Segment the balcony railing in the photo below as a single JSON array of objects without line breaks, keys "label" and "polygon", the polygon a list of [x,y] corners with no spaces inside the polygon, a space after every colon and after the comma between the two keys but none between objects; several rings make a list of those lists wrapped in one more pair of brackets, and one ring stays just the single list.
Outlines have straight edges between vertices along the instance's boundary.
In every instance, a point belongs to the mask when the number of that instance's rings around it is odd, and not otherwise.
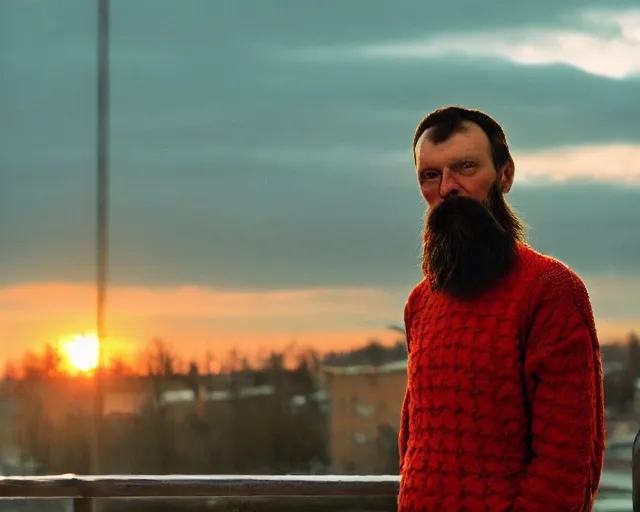
[{"label": "balcony railing", "polygon": [[[94,512],[98,500],[143,500],[149,503],[162,503],[166,506],[168,499],[191,499],[179,509],[193,511],[276,511],[301,510],[305,512],[326,511],[395,511],[400,478],[396,476],[175,476],[142,476],[132,475],[110,476],[86,476],[65,475],[61,476],[26,477],[10,477],[0,478],[0,499],[9,498],[39,499],[44,498],[72,500],[72,512]],[[634,511],[640,512],[637,506],[638,487],[627,474],[612,474],[605,472],[602,476],[600,493],[628,494],[633,491]]]},{"label": "balcony railing", "polygon": [[380,511],[395,511],[400,478],[396,476],[184,476],[86,476],[65,475],[61,476],[26,477],[10,477],[0,478],[0,498],[65,498],[73,500],[73,512],[94,512],[97,500],[130,498],[153,500],[172,498],[210,498],[190,506],[185,510],[212,511],[242,510],[271,511],[301,510],[312,512],[316,510],[335,511],[343,510]]}]

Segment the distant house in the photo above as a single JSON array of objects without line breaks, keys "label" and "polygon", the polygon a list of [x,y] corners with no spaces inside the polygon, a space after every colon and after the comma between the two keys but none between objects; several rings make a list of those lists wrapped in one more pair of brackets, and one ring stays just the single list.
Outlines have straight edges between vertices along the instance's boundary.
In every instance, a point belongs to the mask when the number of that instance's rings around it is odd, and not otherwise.
[{"label": "distant house", "polygon": [[397,438],[402,404],[406,387],[407,360],[400,360],[379,365],[328,366],[324,367],[331,404],[330,409],[330,450],[332,471],[341,474],[383,474],[398,473],[398,459]]}]

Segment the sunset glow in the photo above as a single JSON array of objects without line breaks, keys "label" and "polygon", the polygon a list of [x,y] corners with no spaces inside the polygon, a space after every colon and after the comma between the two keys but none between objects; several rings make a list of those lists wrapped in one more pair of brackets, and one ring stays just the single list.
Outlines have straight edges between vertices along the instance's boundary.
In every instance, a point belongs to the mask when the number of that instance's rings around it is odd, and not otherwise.
[{"label": "sunset glow", "polygon": [[75,369],[83,372],[87,372],[96,368],[99,362],[99,342],[97,336],[93,334],[84,334],[80,335],[76,335],[69,340],[62,343],[63,352],[70,365]]},{"label": "sunset glow", "polygon": [[[284,348],[294,341],[298,346],[311,347],[323,351],[343,351],[375,339],[387,344],[394,343],[400,337],[387,329],[387,324],[400,322],[407,288],[342,288],[283,290],[279,291],[250,290],[236,291],[204,286],[194,287],[141,287],[113,285],[110,291],[110,313],[109,338],[103,349],[105,365],[110,366],[115,358],[137,368],[146,369],[146,361],[139,361],[139,353],[153,339],[160,338],[171,345],[180,346],[181,357],[205,365],[206,354],[210,352],[222,360],[232,348],[250,356]],[[86,372],[97,366],[98,340],[92,332],[93,311],[88,306],[93,289],[90,285],[58,282],[47,282],[0,287],[0,303],[20,305],[0,312],[0,333],[12,333],[12,342],[4,350],[0,362],[19,361],[24,351],[32,348],[37,351],[52,339],[57,339],[65,371]],[[640,277],[632,275],[586,277],[585,281],[593,301],[599,332],[604,342],[623,338],[639,326],[637,290],[640,286]],[[612,303],[611,296],[620,302]]]}]

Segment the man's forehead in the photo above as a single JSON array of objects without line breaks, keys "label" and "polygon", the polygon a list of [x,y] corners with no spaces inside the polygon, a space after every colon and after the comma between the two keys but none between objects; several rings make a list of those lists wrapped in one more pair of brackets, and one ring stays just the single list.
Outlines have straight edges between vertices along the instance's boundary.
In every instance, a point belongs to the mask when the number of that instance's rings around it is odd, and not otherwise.
[{"label": "man's forehead", "polygon": [[418,140],[415,151],[417,160],[427,160],[445,158],[454,158],[460,156],[483,156],[490,155],[490,142],[484,131],[476,123],[466,122],[448,138],[444,141],[439,143],[433,143],[430,139],[431,128],[425,131]]}]

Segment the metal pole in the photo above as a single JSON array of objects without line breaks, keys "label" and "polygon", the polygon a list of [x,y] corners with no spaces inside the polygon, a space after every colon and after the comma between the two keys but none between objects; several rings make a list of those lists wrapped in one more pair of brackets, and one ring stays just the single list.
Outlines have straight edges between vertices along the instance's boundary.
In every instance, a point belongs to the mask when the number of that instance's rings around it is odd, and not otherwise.
[{"label": "metal pole", "polygon": [[633,442],[632,453],[632,490],[633,512],[640,512],[640,431],[638,431]]},{"label": "metal pole", "polygon": [[109,219],[108,202],[109,184],[108,180],[109,170],[109,14],[109,0],[98,0],[97,73],[97,209],[96,268],[97,293],[96,312],[97,335],[99,343],[98,365],[96,371],[95,411],[92,462],[92,473],[97,474],[101,473],[102,439],[102,424],[104,396],[104,345],[106,338],[106,296],[108,276],[108,245]]}]

